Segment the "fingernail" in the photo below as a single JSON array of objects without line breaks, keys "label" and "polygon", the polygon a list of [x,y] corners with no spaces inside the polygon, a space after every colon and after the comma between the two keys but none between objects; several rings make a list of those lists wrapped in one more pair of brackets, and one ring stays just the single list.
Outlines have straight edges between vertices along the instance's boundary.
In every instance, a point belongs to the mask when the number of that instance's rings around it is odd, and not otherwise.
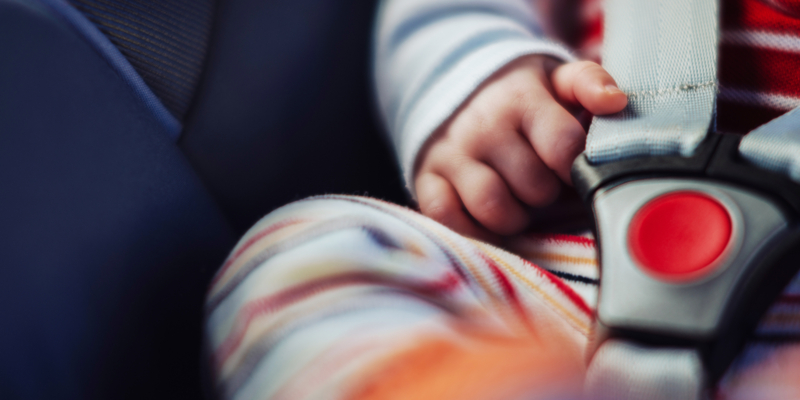
[{"label": "fingernail", "polygon": [[605,90],[610,94],[623,93],[616,85],[612,84],[609,84],[605,86]]}]

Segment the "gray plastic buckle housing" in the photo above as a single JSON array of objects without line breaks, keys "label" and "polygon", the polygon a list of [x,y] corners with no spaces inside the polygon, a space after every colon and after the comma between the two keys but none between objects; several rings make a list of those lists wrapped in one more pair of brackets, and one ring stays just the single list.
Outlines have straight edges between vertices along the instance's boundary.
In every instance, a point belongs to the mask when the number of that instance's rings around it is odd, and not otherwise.
[{"label": "gray plastic buckle housing", "polygon": [[[754,266],[753,259],[758,259],[776,238],[786,233],[788,224],[781,210],[771,200],[728,184],[709,181],[686,179],[646,179],[624,183],[600,192],[595,196],[594,207],[598,234],[601,238],[601,280],[598,319],[608,327],[658,332],[691,338],[708,339],[718,334],[726,305],[735,292],[736,284]],[[727,248],[711,274],[688,282],[669,282],[651,274],[637,264],[627,246],[629,224],[636,212],[649,201],[668,192],[700,192],[717,200],[725,207],[732,219],[732,235]]]},{"label": "gray plastic buckle housing", "polygon": [[[653,348],[694,349],[699,354],[708,375],[706,381],[709,385],[718,380],[741,349],[765,311],[800,267],[800,186],[780,175],[752,166],[737,156],[740,137],[711,135],[690,158],[664,156],[626,160],[593,166],[581,155],[573,167],[573,181],[594,215],[601,271],[601,277],[597,315],[598,330],[595,350],[607,339],[623,340]],[[642,206],[657,197],[670,192],[697,192],[714,199],[724,207],[731,219],[732,229],[731,239],[713,272],[689,281],[668,281],[643,270],[631,254],[627,241],[629,226],[633,217]]]}]

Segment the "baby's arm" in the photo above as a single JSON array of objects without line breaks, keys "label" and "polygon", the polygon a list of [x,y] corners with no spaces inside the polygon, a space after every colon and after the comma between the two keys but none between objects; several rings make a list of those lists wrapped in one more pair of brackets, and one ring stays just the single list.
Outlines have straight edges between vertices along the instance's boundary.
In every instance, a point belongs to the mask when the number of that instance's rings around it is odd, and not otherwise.
[{"label": "baby's arm", "polygon": [[561,181],[570,183],[570,169],[574,160],[583,149],[586,135],[583,127],[570,111],[582,107],[594,114],[606,114],[620,111],[627,103],[626,97],[616,86],[612,77],[599,65],[588,61],[562,64],[548,56],[534,55],[521,58],[504,67],[477,89],[473,95],[434,135],[420,154],[415,176],[416,193],[422,213],[460,232],[471,236],[485,238],[491,233],[504,234],[516,233],[528,225],[528,214],[523,206],[546,206],[558,197]]}]

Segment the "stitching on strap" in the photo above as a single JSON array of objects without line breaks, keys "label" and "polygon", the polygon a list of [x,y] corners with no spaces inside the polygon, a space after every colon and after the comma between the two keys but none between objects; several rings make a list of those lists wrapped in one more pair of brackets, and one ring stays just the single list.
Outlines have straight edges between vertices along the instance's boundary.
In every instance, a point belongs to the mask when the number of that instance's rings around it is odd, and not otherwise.
[{"label": "stitching on strap", "polygon": [[636,92],[624,92],[629,97],[639,97],[656,96],[664,94],[693,91],[704,89],[708,87],[712,87],[718,90],[718,85],[716,81],[709,81],[695,84],[684,84],[668,88],[653,90],[648,90]]}]

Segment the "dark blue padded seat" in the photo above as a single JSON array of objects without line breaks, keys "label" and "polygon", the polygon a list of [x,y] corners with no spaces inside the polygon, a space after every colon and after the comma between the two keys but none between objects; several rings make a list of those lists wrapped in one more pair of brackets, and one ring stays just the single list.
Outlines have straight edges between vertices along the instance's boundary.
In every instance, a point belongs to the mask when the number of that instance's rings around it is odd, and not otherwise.
[{"label": "dark blue padded seat", "polygon": [[304,0],[281,2],[234,0],[218,3],[198,83],[183,113],[158,97],[164,94],[141,74],[137,80],[129,75],[136,63],[121,64],[50,6],[59,0],[0,0],[0,311],[0,399],[117,398],[201,398],[200,363],[202,303],[207,283],[241,232],[257,218],[281,204],[299,197],[326,192],[365,193],[399,201],[405,201],[391,158],[377,131],[369,104],[367,62],[369,27],[374,5],[365,1]]},{"label": "dark blue padded seat", "polygon": [[196,91],[207,53],[216,3],[212,0],[175,0],[163,1],[141,0],[70,0],[71,4],[86,16],[119,50],[169,111],[179,120],[183,120]]}]

